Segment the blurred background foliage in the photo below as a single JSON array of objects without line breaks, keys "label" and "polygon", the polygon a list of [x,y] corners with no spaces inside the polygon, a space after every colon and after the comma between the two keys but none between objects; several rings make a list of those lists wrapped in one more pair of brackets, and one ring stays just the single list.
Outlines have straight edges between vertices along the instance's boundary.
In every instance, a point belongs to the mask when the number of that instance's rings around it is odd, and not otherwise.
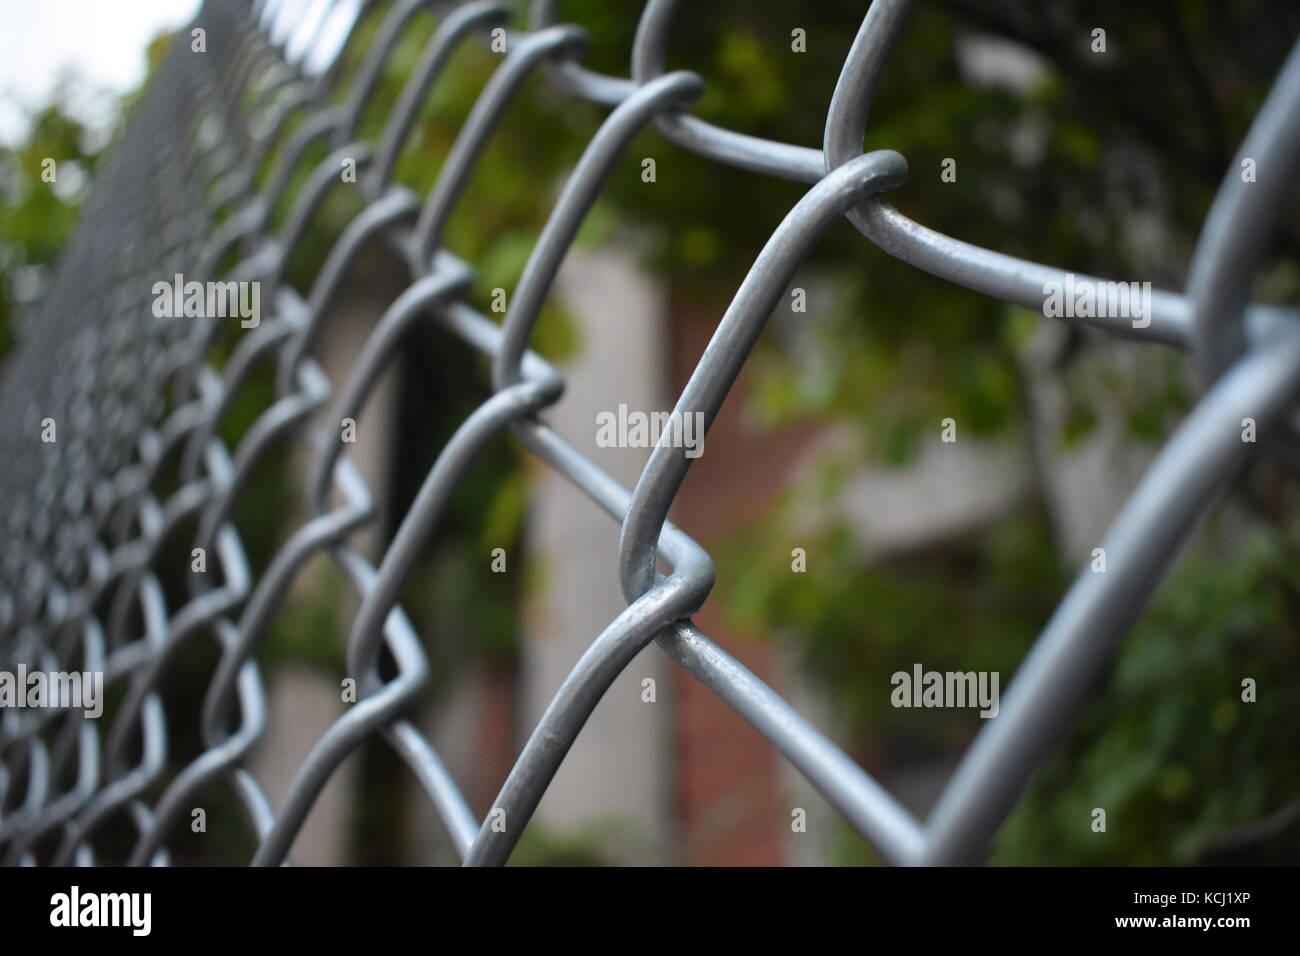
[{"label": "blurred background foliage", "polygon": [[[857,435],[854,455],[828,462],[781,499],[773,513],[720,547],[716,595],[737,628],[786,640],[832,695],[859,758],[878,770],[920,753],[955,758],[973,735],[972,721],[948,712],[894,711],[888,704],[888,674],[922,660],[929,669],[1000,670],[1004,687],[1070,580],[1039,487],[999,524],[887,562],[863,557],[847,529],[831,526],[807,544],[817,573],[789,574],[790,540],[805,542],[798,502],[827,497],[857,468],[907,464],[945,416],[973,437],[1030,443],[1024,358],[1042,318],[945,283],[888,257],[843,222],[821,242],[795,283],[834,291],[811,296],[797,352],[773,329],[746,370],[751,417],[765,428],[831,424]],[[894,54],[871,115],[865,148],[894,148],[908,157],[911,177],[887,199],[926,226],[993,249],[1086,273],[1178,289],[1214,191],[1300,25],[1300,7],[1277,0],[1137,4],[1115,0],[937,0],[920,3]],[[1039,776],[999,842],[994,861],[1119,863],[1261,861],[1295,849],[1300,719],[1295,493],[1290,479],[1265,462],[1237,486],[1124,645],[1112,679],[1066,747]],[[579,242],[634,236],[680,307],[719,315],[767,237],[807,187],[731,169],[684,152],[648,129],[624,152]],[[699,71],[708,87],[693,112],[723,126],[802,145],[818,145],[835,81],[866,5],[852,0],[715,0],[680,16],[667,66]],[[518,541],[528,497],[523,455],[504,440],[478,460],[403,599],[430,646],[437,680],[451,680],[467,655],[513,667],[520,596],[516,576],[479,574],[491,549]],[[447,229],[446,246],[479,268],[471,300],[487,313],[492,288],[513,289],[563,179],[604,115],[531,78],[499,127]],[[26,141],[0,149],[0,348],[12,341],[19,309],[40,294],[42,276],[70,231],[100,151],[58,101],[34,115]],[[1084,372],[1094,334],[1071,328],[1052,358],[1070,401],[1054,449],[1070,450],[1091,435],[1101,405],[1122,410],[1134,446],[1162,441],[1196,393],[1182,356],[1154,346],[1141,375]],[[405,354],[392,516],[403,514],[439,448],[488,390],[484,361],[423,332]],[[480,44],[464,45],[433,90],[397,167],[397,181],[426,195],[466,115],[499,58]],[[343,635],[335,585],[293,603],[258,659],[336,661]],[[257,572],[287,527],[264,517],[292,512],[286,459],[264,465],[235,515]],[[588,66],[624,76],[636,21],[634,8],[592,0],[564,0],[562,17],[589,30]],[[389,60],[360,134],[373,143],[436,23],[422,13]],[[362,200],[354,189],[334,188],[288,277],[301,292]],[[1293,214],[1255,295],[1294,304],[1300,237]],[[274,371],[265,367],[241,394],[222,431],[232,448],[270,398]],[[1031,52],[1029,77],[978,76],[978,40]],[[560,359],[582,348],[561,309],[550,302],[534,341],[545,355]],[[374,827],[355,848],[358,861],[401,859],[402,836]],[[583,848],[552,847],[543,834],[528,844],[536,859],[590,860]],[[1105,806],[1122,839],[1098,840],[1087,825],[1092,807]],[[840,861],[869,862],[873,854],[845,829]],[[1244,712],[1238,700],[1243,674],[1260,681],[1259,702]],[[393,758],[367,751],[367,774],[402,774]],[[343,103],[366,43],[357,44],[335,101]],[[322,145],[299,166],[292,195],[328,151]],[[371,38],[390,3],[376,2],[359,30]],[[376,254],[358,265],[359,282],[390,268]],[[42,158],[59,161],[58,188],[40,182]],[[1107,29],[1107,54],[1089,51],[1093,27]],[[388,806],[362,808],[366,819],[404,819]],[[657,159],[653,189],[640,178],[642,156]],[[807,31],[807,53],[791,51],[793,28]],[[946,157],[957,159],[957,182],[939,178]]]}]

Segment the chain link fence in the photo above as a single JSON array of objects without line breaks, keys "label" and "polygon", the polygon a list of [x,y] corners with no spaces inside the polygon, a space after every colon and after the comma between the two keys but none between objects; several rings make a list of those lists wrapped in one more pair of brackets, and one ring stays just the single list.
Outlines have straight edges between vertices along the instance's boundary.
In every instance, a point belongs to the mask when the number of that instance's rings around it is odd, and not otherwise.
[{"label": "chain link fence", "polygon": [[[997,717],[982,728],[925,824],[690,620],[715,583],[711,557],[666,516],[693,460],[673,428],[691,415],[712,422],[796,268],[831,224],[846,216],[870,243],[941,280],[1040,312],[1047,283],[1066,282],[1067,272],[968,244],[907,219],[884,199],[907,179],[906,159],[891,149],[862,152],[872,98],[912,6],[909,0],[874,0],[843,65],[819,149],[755,138],[693,117],[701,77],[665,68],[670,28],[685,4],[650,0],[641,12],[628,77],[598,74],[582,66],[583,28],[560,22],[555,0],[534,0],[529,30],[511,30],[504,6],[484,0],[454,6],[399,0],[388,7],[342,108],[329,106],[345,56],[320,73],[285,55],[286,11],[235,0],[207,0],[194,24],[205,49],[197,56],[188,30],[178,36],[115,151],[0,381],[0,487],[6,538],[0,558],[0,662],[6,670],[99,672],[122,696],[105,728],[77,708],[6,708],[0,716],[0,856],[8,863],[94,864],[94,839],[111,819],[133,824],[132,864],[169,863],[168,841],[205,787],[228,786],[258,838],[253,864],[280,865],[331,774],[362,744],[381,736],[410,768],[466,865],[504,864],[577,735],[614,677],[651,641],[744,717],[890,862],[951,865],[981,860],[1031,775],[1081,714],[1118,646],[1200,516],[1257,447],[1297,467],[1294,395],[1300,374],[1300,332],[1292,312],[1248,302],[1252,282],[1300,165],[1300,46],[1291,54],[1224,180],[1200,238],[1185,291],[1152,293],[1147,316],[1075,319],[1119,336],[1187,349],[1205,391],[1167,442],[1104,539],[1107,573],[1081,572],[1019,670]],[[565,381],[529,344],[558,269],[613,165],[634,135],[650,124],[676,146],[730,166],[809,185],[771,235],[717,325],[635,487],[619,485],[544,422]],[[477,453],[505,432],[622,526],[617,565],[627,606],[587,647],[538,721],[485,819],[478,819],[429,742],[406,715],[428,686],[430,663],[399,599],[417,556]],[[541,70],[556,91],[609,110],[559,194],[500,324],[465,302],[476,272],[442,245],[444,227],[480,155],[524,80]],[[377,567],[353,543],[377,506],[339,434],[310,424],[354,419],[414,323],[430,321],[490,359],[492,392],[443,447]],[[347,635],[345,676],[356,680],[357,699],[319,739],[278,808],[271,806],[246,761],[265,729],[267,705],[256,654],[296,575],[320,554],[336,566],[361,601]],[[427,197],[393,183],[394,165],[425,100],[461,43],[502,42],[502,61],[476,101]],[[376,242],[397,254],[410,282],[377,322],[342,381],[331,381],[311,350],[359,253]],[[257,462],[288,441],[310,457],[304,499],[309,515],[255,577],[231,513]],[[168,715],[162,703],[168,665],[208,638],[221,652],[201,706],[203,751],[168,780]],[[208,356],[232,318],[157,315],[155,284],[176,274],[217,286],[230,302],[255,282],[266,317],[243,331],[220,370]],[[367,203],[333,245],[304,299],[285,279],[286,268],[349,161]],[[439,23],[377,141],[358,139],[361,118],[389,54],[416,13],[434,8]],[[276,395],[233,449],[218,428],[257,362],[276,366]],[[204,568],[189,575],[189,600],[170,607],[157,574],[162,542],[190,525]],[[320,143],[331,151],[290,196],[293,170]],[[1106,280],[1074,275],[1068,281],[1102,299],[1114,291]],[[1241,440],[1245,419],[1258,424],[1259,445]],[[284,200],[291,210],[277,231],[270,213]],[[259,191],[256,173],[270,157],[272,171]],[[1245,158],[1259,171],[1252,182],[1238,173]],[[320,31],[325,15],[297,31]]]}]

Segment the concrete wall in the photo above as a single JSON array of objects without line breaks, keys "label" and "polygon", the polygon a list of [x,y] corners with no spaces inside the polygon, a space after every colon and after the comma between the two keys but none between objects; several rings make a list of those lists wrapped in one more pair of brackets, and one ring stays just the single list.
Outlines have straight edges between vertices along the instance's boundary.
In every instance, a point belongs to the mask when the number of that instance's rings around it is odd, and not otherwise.
[{"label": "concrete wall", "polygon": [[[569,384],[561,401],[544,413],[545,420],[578,449],[630,487],[648,455],[647,449],[599,448],[596,443],[596,415],[603,411],[616,411],[620,402],[647,412],[670,409],[672,397],[666,392],[666,297],[638,268],[632,252],[617,248],[572,252],[558,278],[557,295],[575,324],[580,344],[577,356],[561,366]],[[668,845],[672,834],[670,752],[673,705],[665,655],[651,645],[619,676],[594,712],[541,803],[535,822],[559,834],[581,833],[592,821],[610,821],[610,833],[597,835],[597,843],[615,857],[645,859]],[[618,525],[583,494],[546,467],[533,470],[526,540],[530,585],[523,628],[523,650],[520,673],[520,738],[524,739],[585,649],[626,606],[617,577]],[[655,680],[656,702],[642,702],[642,681]]]}]

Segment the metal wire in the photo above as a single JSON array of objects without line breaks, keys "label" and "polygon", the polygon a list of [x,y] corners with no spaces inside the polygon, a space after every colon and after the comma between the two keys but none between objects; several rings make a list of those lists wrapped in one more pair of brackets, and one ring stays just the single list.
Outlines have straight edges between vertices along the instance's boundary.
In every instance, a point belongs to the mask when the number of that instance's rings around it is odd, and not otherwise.
[{"label": "metal wire", "polygon": [[[508,53],[478,97],[427,198],[393,183],[393,166],[421,108],[458,46],[507,23],[507,9],[489,0],[454,6],[399,0],[386,11],[345,106],[330,108],[344,56],[319,75],[304,67],[338,0],[297,21],[300,6],[207,0],[194,24],[207,31],[205,57],[175,43],[100,179],[48,293],[25,330],[0,382],[0,489],[7,542],[0,559],[0,663],[102,672],[123,698],[105,735],[79,711],[5,709],[0,718],[0,856],[9,864],[37,863],[36,840],[57,843],[47,862],[93,864],[95,835],[124,813],[136,830],[130,863],[168,864],[167,840],[199,791],[218,783],[230,787],[258,840],[253,864],[281,864],[331,773],[365,741],[381,736],[416,775],[465,864],[504,864],[582,726],[616,675],[651,641],[729,704],[794,765],[886,860],[906,865],[978,862],[1033,772],[1078,717],[1108,662],[1198,518],[1251,452],[1239,438],[1242,418],[1255,418],[1268,451],[1291,463],[1300,333],[1294,313],[1246,300],[1300,162],[1300,45],[1292,52],[1241,151],[1257,159],[1259,182],[1245,186],[1230,166],[1199,243],[1186,293],[1154,292],[1150,325],[1079,318],[1112,334],[1188,348],[1207,389],[1155,460],[1103,541],[1111,571],[1078,576],[924,825],[810,723],[690,622],[715,582],[710,556],[665,518],[693,459],[665,433],[630,492],[577,451],[538,415],[563,391],[562,376],[529,348],[535,322],[578,228],[630,138],[650,123],[677,146],[732,166],[811,184],[756,257],[674,407],[711,423],[794,271],[841,215],[884,251],[952,283],[1037,310],[1046,281],[1064,281],[1065,271],[970,245],[912,222],[880,198],[906,181],[906,160],[893,150],[861,151],[870,106],[911,0],[875,0],[868,9],[829,106],[822,149],[773,142],[708,124],[688,112],[704,83],[695,73],[663,71],[676,0],[648,0],[638,25],[628,78],[595,74],[580,63],[585,31],[559,22],[555,0],[534,0],[529,31],[509,33]],[[425,690],[430,664],[398,598],[417,557],[477,453],[505,431],[622,525],[618,560],[627,607],[589,644],[539,720],[484,821],[474,815],[434,749],[405,715]],[[540,70],[561,93],[611,109],[558,197],[500,325],[465,303],[476,273],[441,244],[445,225],[487,143],[524,79]],[[493,394],[465,419],[438,456],[376,569],[350,541],[375,515],[375,501],[339,441],[307,425],[327,405],[331,422],[356,415],[413,323],[428,319],[491,359]],[[357,680],[359,699],[323,734],[274,809],[244,764],[266,727],[266,700],[255,654],[297,573],[322,553],[339,568],[361,601],[347,640],[347,675]],[[259,459],[290,438],[310,450],[305,520],[254,581],[231,510]],[[342,383],[330,382],[311,350],[359,252],[375,240],[399,253],[411,281],[378,321]],[[152,281],[178,272],[197,279],[261,281],[270,315],[243,333],[220,372],[208,360],[224,320],[156,318],[150,308]],[[207,634],[222,653],[202,704],[202,754],[165,781],[168,727],[161,698],[167,666]],[[337,239],[304,299],[284,275],[346,159],[355,160],[366,205]],[[376,145],[358,139],[359,122],[387,59],[418,11],[436,7],[441,18]],[[219,572],[190,575],[190,600],[170,610],[155,570],[163,543],[189,523]],[[278,370],[276,396],[231,451],[218,428],[255,364],[272,359]],[[308,150],[319,142],[331,148],[298,191],[278,233],[270,221]],[[282,142],[262,191],[254,174]],[[379,676],[382,648],[396,661],[396,677]],[[40,440],[44,419],[57,422],[57,441]],[[164,473],[175,459],[180,481],[168,491]],[[1074,276],[1075,288],[1105,280]]]}]

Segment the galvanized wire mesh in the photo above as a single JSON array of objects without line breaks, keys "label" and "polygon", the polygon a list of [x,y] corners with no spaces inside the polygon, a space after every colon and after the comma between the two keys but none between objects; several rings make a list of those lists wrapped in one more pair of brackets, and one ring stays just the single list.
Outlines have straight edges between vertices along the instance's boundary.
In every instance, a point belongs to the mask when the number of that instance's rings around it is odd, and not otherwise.
[{"label": "galvanized wire mesh", "polygon": [[[883,201],[907,176],[904,158],[891,150],[862,151],[869,106],[911,2],[876,0],[868,9],[828,110],[822,150],[772,142],[710,125],[687,112],[703,83],[694,73],[663,70],[676,0],[649,0],[641,14],[628,77],[600,76],[581,65],[582,28],[558,24],[555,0],[535,0],[530,31],[507,30],[507,52],[477,101],[427,198],[392,183],[395,158],[453,50],[507,24],[507,10],[488,0],[439,9],[440,22],[377,144],[357,140],[359,121],[387,56],[424,0],[397,0],[386,13],[344,108],[327,105],[340,69],[310,74],[283,54],[281,12],[236,0],[208,0],[194,25],[206,31],[205,55],[175,43],[114,154],[0,383],[0,488],[7,537],[0,564],[0,666],[101,672],[126,694],[105,732],[77,709],[5,710],[0,717],[0,852],[8,864],[37,862],[36,841],[56,844],[46,863],[93,863],[96,833],[124,813],[136,829],[131,863],[168,863],[167,842],[203,788],[223,783],[235,794],[259,840],[254,864],[281,864],[330,774],[363,743],[380,735],[412,770],[466,864],[505,863],[575,737],[615,675],[651,640],[742,715],[890,862],[944,864],[980,860],[1031,774],[1079,715],[1116,648],[1200,515],[1256,446],[1241,441],[1243,418],[1257,421],[1264,449],[1295,465],[1291,400],[1300,374],[1300,338],[1293,313],[1248,303],[1249,288],[1300,162],[1300,46],[1292,53],[1240,151],[1259,171],[1248,183],[1230,167],[1205,225],[1185,293],[1154,292],[1148,324],[1113,318],[1079,319],[1114,334],[1189,349],[1206,391],[1162,450],[1105,538],[1108,573],[1081,572],[1023,664],[996,717],[982,729],[924,825],[776,694],[690,622],[715,580],[710,556],[665,517],[692,460],[668,431],[631,491],[605,474],[541,419],[564,382],[529,346],[534,324],[564,256],[613,163],[634,134],[651,123],[672,143],[721,163],[811,185],[761,250],[674,407],[711,423],[793,272],[823,232],[843,215],[884,251],[951,283],[1035,310],[1064,270],[1011,258],[926,229]],[[587,647],[533,731],[485,820],[477,820],[430,743],[405,716],[427,686],[429,661],[398,599],[414,561],[477,452],[505,431],[623,526],[618,559],[627,608]],[[442,230],[494,128],[525,78],[540,69],[561,92],[610,110],[565,184],[499,325],[464,302],[475,271],[442,246]],[[377,568],[356,549],[352,536],[375,516],[375,502],[339,437],[308,425],[321,408],[332,422],[356,415],[413,322],[430,319],[491,359],[493,391],[442,449]],[[346,646],[359,697],[319,740],[280,806],[272,808],[245,763],[267,723],[256,652],[292,581],[313,555],[333,560],[361,599]],[[359,251],[376,240],[400,254],[411,281],[374,327],[342,383],[329,380],[311,346]],[[305,498],[310,515],[253,579],[231,509],[264,452],[298,440],[312,456]],[[152,285],[177,273],[196,280],[260,281],[267,318],[243,333],[220,372],[208,357],[226,319],[155,317]],[[167,665],[205,636],[221,651],[202,706],[203,752],[166,782],[168,721],[161,700]],[[366,207],[343,231],[303,299],[283,276],[346,157],[357,161]],[[211,566],[191,576],[189,601],[169,608],[156,572],[162,541],[191,521]],[[223,443],[218,426],[257,361],[277,364],[277,395],[233,450]],[[271,216],[306,151],[323,141],[333,149],[295,195],[284,227],[272,232]],[[258,192],[254,173],[282,140],[272,173]],[[396,661],[396,676],[380,678],[382,648]],[[167,463],[178,462],[179,483],[163,491]],[[219,268],[232,249],[244,252],[232,271]],[[56,423],[57,441],[42,441],[45,420]]]}]

